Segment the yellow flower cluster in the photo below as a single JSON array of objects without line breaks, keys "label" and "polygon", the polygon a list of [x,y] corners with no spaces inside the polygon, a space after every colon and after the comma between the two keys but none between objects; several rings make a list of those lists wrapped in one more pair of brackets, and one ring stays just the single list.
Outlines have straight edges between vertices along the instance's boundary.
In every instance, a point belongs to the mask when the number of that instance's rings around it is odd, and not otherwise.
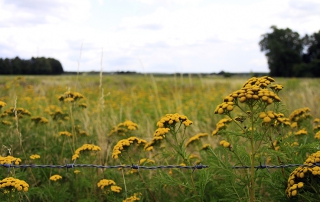
[{"label": "yellow flower cluster", "polygon": [[19,158],[14,157],[10,155],[5,157],[4,157],[0,155],[0,164],[10,164],[14,163],[15,165],[19,165],[20,162],[21,164],[21,159]]},{"label": "yellow flower cluster", "polygon": [[206,133],[200,133],[198,134],[197,134],[189,139],[186,143],[186,147],[193,142],[200,139],[202,137],[208,136],[208,134]]},{"label": "yellow flower cluster", "polygon": [[153,145],[154,145],[159,141],[165,138],[165,135],[171,130],[168,128],[158,128],[155,132],[153,138],[150,142],[146,144],[144,148],[145,148],[145,150],[149,151],[153,149]]},{"label": "yellow flower cluster", "polygon": [[10,107],[10,108],[4,111],[1,115],[1,117],[10,116],[16,117],[15,116],[17,115],[18,118],[23,118],[25,114],[26,115],[31,116],[31,113],[27,110],[23,108],[18,108]]},{"label": "yellow flower cluster", "polygon": [[30,156],[30,159],[34,160],[35,159],[40,159],[40,155],[36,154],[34,154]]},{"label": "yellow flower cluster", "polygon": [[320,139],[320,131],[319,131],[315,134],[314,138],[319,139]]},{"label": "yellow flower cluster", "polygon": [[71,137],[72,135],[70,132],[66,131],[62,131],[61,133],[60,131],[58,135],[61,136],[66,136]]},{"label": "yellow flower cluster", "polygon": [[295,133],[296,136],[303,135],[307,135],[308,132],[307,131],[305,128],[302,129],[296,132]]},{"label": "yellow flower cluster", "polygon": [[201,150],[205,150],[209,148],[210,147],[212,146],[209,144],[204,144],[201,149]]},{"label": "yellow flower cluster", "polygon": [[186,127],[191,125],[193,122],[186,117],[188,116],[181,115],[177,113],[173,114],[167,114],[163,117],[157,123],[158,128],[170,128],[170,126],[174,126],[175,124],[180,123],[184,124]]},{"label": "yellow flower cluster", "polygon": [[57,174],[53,175],[49,178],[51,181],[56,181],[62,179],[62,176],[61,176]]},{"label": "yellow flower cluster", "polygon": [[32,117],[31,120],[32,121],[36,123],[36,124],[40,123],[45,124],[49,122],[48,119],[44,118],[45,117],[35,116],[37,117]]},{"label": "yellow flower cluster", "polygon": [[218,114],[223,114],[228,113],[234,109],[234,106],[238,101],[242,103],[247,102],[260,100],[267,103],[268,104],[270,104],[274,102],[280,102],[281,100],[278,95],[277,95],[273,92],[265,88],[272,82],[274,82],[274,79],[270,77],[266,76],[258,78],[254,77],[253,77],[248,80],[247,81],[240,90],[238,90],[228,95],[228,96],[224,98],[223,103],[218,105],[213,113]]},{"label": "yellow flower cluster", "polygon": [[0,110],[3,106],[4,107],[8,104],[4,103],[6,102],[0,101]]},{"label": "yellow flower cluster", "polygon": [[124,121],[126,122],[120,123],[116,126],[112,128],[112,129],[108,135],[109,136],[114,135],[112,134],[117,134],[125,136],[127,131],[130,130],[130,131],[137,130],[138,128],[138,124],[135,123],[129,120]]},{"label": "yellow flower cluster", "polygon": [[97,185],[98,187],[103,190],[106,187],[110,186],[111,191],[115,192],[120,193],[120,192],[122,189],[121,187],[117,186],[115,182],[113,180],[103,179],[101,180],[97,183]]},{"label": "yellow flower cluster", "polygon": [[80,157],[80,153],[84,151],[101,151],[101,148],[98,146],[91,144],[85,144],[83,145],[77,149],[72,157],[72,160],[75,160],[79,158]]},{"label": "yellow flower cluster", "polygon": [[274,120],[274,124],[277,125],[282,123],[284,125],[290,126],[290,123],[289,119],[284,117],[284,114],[280,113],[276,113],[272,111],[267,111],[269,112],[260,112],[259,117],[259,118],[263,120],[264,123],[269,123],[273,120]]},{"label": "yellow flower cluster", "polygon": [[140,160],[139,163],[140,165],[146,163],[144,162],[149,163],[153,163],[154,165],[155,161],[147,158],[144,158]]},{"label": "yellow flower cluster", "polygon": [[272,84],[274,85],[270,85],[270,87],[273,91],[278,92],[283,89],[283,86],[279,84]]},{"label": "yellow flower cluster", "polygon": [[298,122],[306,118],[311,117],[310,110],[308,107],[303,108],[297,109],[292,112],[289,117],[290,121],[294,122]]},{"label": "yellow flower cluster", "polygon": [[7,125],[8,126],[12,125],[12,122],[4,120],[3,120],[0,122],[4,125]]},{"label": "yellow flower cluster", "polygon": [[226,128],[227,124],[233,121],[231,120],[233,119],[228,118],[224,118],[222,119],[216,124],[216,128],[212,133],[212,135],[214,135],[218,134],[218,132]]},{"label": "yellow flower cluster", "polygon": [[222,142],[221,140],[219,144],[224,147],[226,148],[230,148],[231,146],[231,144],[225,140],[222,140]]},{"label": "yellow flower cluster", "polygon": [[129,202],[138,201],[141,199],[139,197],[143,194],[139,193],[134,193],[134,195],[129,197],[130,198],[126,198],[126,199],[122,201],[125,202]]},{"label": "yellow flower cluster", "polygon": [[29,188],[28,182],[27,184],[24,180],[20,180],[12,177],[8,177],[0,181],[0,188],[6,188],[10,191],[14,189],[16,189],[18,191],[22,191],[27,192]]},{"label": "yellow flower cluster", "polygon": [[304,163],[306,165],[311,166],[309,167],[303,167],[301,166],[295,169],[290,175],[288,179],[288,183],[286,191],[286,193],[289,198],[293,196],[296,196],[298,192],[298,189],[304,187],[304,181],[310,181],[310,179],[305,179],[308,177],[316,176],[320,176],[320,168],[319,166],[315,166],[311,167],[314,163],[320,163],[320,151],[316,151],[318,152],[312,154],[308,157]]},{"label": "yellow flower cluster", "polygon": [[73,102],[81,99],[85,97],[81,94],[77,92],[74,92],[68,91],[66,92],[62,95],[58,97],[58,100],[66,102]]},{"label": "yellow flower cluster", "polygon": [[83,103],[82,103],[78,105],[79,107],[83,108],[87,108],[87,104]]},{"label": "yellow flower cluster", "polygon": [[119,155],[120,153],[121,155],[121,151],[125,149],[125,147],[128,147],[135,142],[139,145],[142,144],[146,144],[147,142],[146,140],[140,139],[136,137],[128,137],[130,138],[120,140],[114,147],[113,149],[112,158],[117,159],[118,159]]}]

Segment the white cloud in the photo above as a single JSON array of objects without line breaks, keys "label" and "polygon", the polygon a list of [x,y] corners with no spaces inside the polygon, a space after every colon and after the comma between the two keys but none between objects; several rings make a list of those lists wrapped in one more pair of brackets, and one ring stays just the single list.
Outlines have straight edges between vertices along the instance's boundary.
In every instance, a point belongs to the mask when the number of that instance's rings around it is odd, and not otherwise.
[{"label": "white cloud", "polygon": [[[154,72],[169,71],[203,72],[234,71],[268,71],[264,55],[260,52],[258,44],[261,35],[269,31],[270,25],[277,25],[279,29],[288,27],[297,32],[313,33],[317,31],[315,25],[320,21],[318,13],[320,7],[318,1],[310,0],[303,4],[296,0],[263,0],[252,2],[232,3],[190,0],[186,1],[178,0],[168,0],[164,1],[156,0],[123,0],[118,2],[117,6],[129,3],[136,4],[137,13],[125,14],[129,11],[117,7],[113,8],[113,2],[106,0],[98,0],[94,2],[87,0],[56,0],[52,1],[46,0],[20,0],[14,1],[0,0],[0,51],[1,57],[13,57],[17,55],[25,57],[38,56],[53,57],[61,61],[64,66],[65,70],[76,71],[81,44],[83,44],[80,71],[100,70],[101,49],[104,49],[104,70],[109,71],[119,70],[142,71],[139,58],[143,61],[146,71]],[[109,28],[104,22],[104,11],[109,12],[107,16],[115,16],[115,26]],[[110,13],[110,9],[118,10],[115,14]],[[100,22],[99,26],[91,26],[95,22]]]}]

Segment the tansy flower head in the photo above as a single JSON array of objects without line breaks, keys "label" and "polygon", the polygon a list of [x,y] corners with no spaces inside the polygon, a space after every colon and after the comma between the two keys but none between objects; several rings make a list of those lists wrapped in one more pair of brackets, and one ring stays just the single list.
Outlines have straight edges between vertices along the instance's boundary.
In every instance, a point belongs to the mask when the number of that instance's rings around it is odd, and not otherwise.
[{"label": "tansy flower head", "polygon": [[14,157],[10,155],[5,157],[4,157],[0,155],[0,164],[10,164],[14,163],[15,165],[19,165],[20,162],[21,164],[21,159],[19,158]]},{"label": "tansy flower head", "polygon": [[3,114],[7,116],[17,117],[16,116],[19,118],[23,118],[25,115],[30,116],[31,116],[31,113],[27,110],[23,108],[18,108],[10,107],[10,108],[4,111]]},{"label": "tansy flower head", "polygon": [[130,202],[139,201],[140,200],[140,196],[143,194],[139,193],[134,193],[134,195],[129,197],[130,198],[126,198],[126,199],[122,201],[125,202]]},{"label": "tansy flower head", "polygon": [[219,144],[224,147],[226,148],[230,148],[231,146],[232,145],[228,142],[224,140],[222,140],[222,142],[221,140]]},{"label": "tansy flower head", "polygon": [[224,118],[222,119],[216,124],[216,128],[212,133],[212,135],[214,135],[218,134],[218,132],[226,128],[229,123],[232,122],[232,119],[228,118]]},{"label": "tansy flower head", "polygon": [[202,150],[206,150],[210,147],[212,146],[209,144],[204,144],[201,149]]},{"label": "tansy flower head", "polygon": [[[300,189],[305,189],[306,192],[309,188],[303,183],[306,182],[310,182],[317,179],[320,174],[320,167],[318,166],[311,166],[316,163],[320,163],[320,151],[316,151],[318,152],[312,154],[308,157],[304,163],[305,164],[309,167],[305,167],[301,166],[295,169],[290,175],[288,179],[287,190],[286,188],[286,193],[289,198],[293,197],[297,195]],[[308,178],[314,178],[313,180]]]},{"label": "tansy flower head", "polygon": [[40,159],[40,155],[36,154],[34,154],[30,156],[30,159],[34,160],[35,159]]},{"label": "tansy flower head", "polygon": [[6,103],[2,101],[0,101],[0,110],[1,108],[6,106]]},{"label": "tansy flower head", "polygon": [[80,153],[86,151],[101,151],[101,148],[98,146],[91,144],[85,144],[83,145],[77,149],[72,157],[72,160],[75,160],[79,158],[80,157]]},{"label": "tansy flower head", "polygon": [[186,127],[192,124],[193,122],[189,120],[186,116],[176,113],[174,114],[167,114],[163,117],[157,123],[158,128],[167,128],[174,127],[176,123],[184,124]]},{"label": "tansy flower head", "polygon": [[58,100],[66,102],[72,102],[77,101],[85,97],[81,94],[77,92],[74,92],[68,91],[66,92],[62,95],[58,97]]},{"label": "tansy flower head", "polygon": [[51,182],[52,181],[56,181],[62,179],[62,176],[61,176],[57,174],[53,175],[50,177]]},{"label": "tansy flower head", "polygon": [[37,116],[36,117],[32,117],[31,120],[32,121],[36,123],[36,124],[41,123],[41,124],[45,124],[49,122],[48,119],[47,119],[43,117]]},{"label": "tansy flower head", "polygon": [[8,177],[0,181],[0,188],[2,189],[6,189],[8,191],[12,191],[14,190],[27,192],[29,187],[29,184],[24,181],[25,180],[20,180],[12,177]]},{"label": "tansy flower head", "polygon": [[71,137],[72,135],[70,132],[66,131],[62,131],[61,133],[60,131],[58,135],[61,136],[66,136]]},{"label": "tansy flower head", "polygon": [[132,144],[135,143],[139,145],[141,144],[145,145],[147,142],[146,140],[140,139],[136,137],[128,137],[130,138],[120,140],[114,147],[113,149],[112,158],[117,159],[119,155],[120,153],[121,155],[122,150],[126,149],[128,147]]},{"label": "tansy flower head", "polygon": [[208,136],[208,134],[206,133],[200,133],[198,134],[197,134],[189,139],[186,143],[186,147],[193,142],[200,139],[202,137]]},{"label": "tansy flower head", "polygon": [[138,124],[135,123],[129,120],[124,121],[126,122],[120,123],[116,126],[112,128],[113,129],[109,132],[108,136],[110,136],[114,134],[116,134],[120,135],[125,136],[128,131],[133,131],[138,129]]}]

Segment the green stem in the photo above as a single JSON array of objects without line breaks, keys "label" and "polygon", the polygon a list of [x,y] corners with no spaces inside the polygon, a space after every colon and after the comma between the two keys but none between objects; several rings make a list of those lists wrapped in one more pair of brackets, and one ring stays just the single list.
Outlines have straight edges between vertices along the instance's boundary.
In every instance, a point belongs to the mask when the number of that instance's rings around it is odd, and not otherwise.
[{"label": "green stem", "polygon": [[[254,169],[255,163],[254,158],[255,154],[254,141],[254,124],[252,112],[250,116],[251,126],[251,135],[250,139],[251,151],[251,156],[250,160],[251,165],[250,172],[250,183],[249,190],[250,198],[250,202],[254,202],[255,198],[255,167]],[[250,106],[250,111],[253,112],[252,106],[251,108]]]}]

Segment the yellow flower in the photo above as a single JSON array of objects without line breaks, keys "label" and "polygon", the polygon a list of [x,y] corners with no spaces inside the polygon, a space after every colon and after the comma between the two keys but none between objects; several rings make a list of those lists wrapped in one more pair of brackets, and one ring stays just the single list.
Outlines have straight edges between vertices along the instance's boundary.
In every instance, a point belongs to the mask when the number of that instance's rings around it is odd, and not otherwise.
[{"label": "yellow flower", "polygon": [[186,127],[191,125],[193,122],[189,120],[186,116],[176,113],[174,114],[167,114],[163,117],[162,117],[160,121],[157,122],[158,129],[159,128],[171,128],[169,127],[173,126],[178,123],[184,124]]},{"label": "yellow flower", "polygon": [[306,129],[302,129],[296,132],[295,133],[296,136],[301,135],[307,135],[307,133]]},{"label": "yellow flower", "polygon": [[62,131],[61,133],[60,131],[58,135],[61,136],[66,136],[71,137],[72,135],[70,132],[66,131]]},{"label": "yellow flower", "polygon": [[78,174],[82,171],[79,170],[74,170],[74,174]]},{"label": "yellow flower", "polygon": [[123,189],[121,187],[114,185],[111,186],[111,191],[118,193],[121,193],[119,192]]},{"label": "yellow flower", "polygon": [[232,145],[228,142],[224,140],[222,140],[221,142],[220,140],[220,145],[226,148],[230,148],[231,146]]},{"label": "yellow flower", "polygon": [[200,139],[202,137],[208,136],[208,134],[206,133],[200,133],[198,134],[197,134],[189,139],[186,143],[186,147],[193,142]]},{"label": "yellow flower", "polygon": [[101,189],[103,189],[108,186],[115,185],[117,184],[112,180],[104,179],[100,180],[97,184],[97,186]]},{"label": "yellow flower", "polygon": [[36,154],[34,154],[30,156],[30,159],[34,160],[35,159],[39,159],[40,157],[40,155]]},{"label": "yellow flower", "polygon": [[62,179],[62,176],[61,176],[57,174],[56,175],[52,175],[50,178],[51,181],[56,181]]},{"label": "yellow flower", "polygon": [[0,188],[9,188],[6,190],[12,191],[14,190],[27,192],[29,187],[29,184],[24,181],[25,180],[20,180],[12,177],[8,177],[0,181]]},{"label": "yellow flower", "polygon": [[19,165],[20,162],[21,164],[21,159],[19,158],[14,157],[10,155],[5,157],[2,157],[0,154],[0,164],[10,164],[14,163],[15,165]]},{"label": "yellow flower", "polygon": [[134,193],[134,195],[129,197],[130,198],[126,198],[126,199],[122,201],[125,202],[130,202],[139,201],[140,200],[139,195],[141,196],[143,194],[139,193]]},{"label": "yellow flower", "polygon": [[210,147],[212,146],[210,144],[206,144],[202,146],[201,150],[205,150],[209,148]]},{"label": "yellow flower", "polygon": [[81,152],[88,151],[101,151],[101,148],[98,146],[91,144],[85,144],[83,145],[77,149],[76,150],[73,156],[72,155],[72,160],[75,160],[79,158]]},{"label": "yellow flower", "polygon": [[3,106],[4,107],[8,104],[4,103],[6,102],[0,101],[0,110]]},{"label": "yellow flower", "polygon": [[137,138],[138,137],[128,137],[130,138],[120,140],[114,147],[113,149],[112,158],[117,159],[118,159],[119,154],[121,154],[121,151],[125,149],[127,147],[128,147],[135,142],[139,145],[142,144],[147,144],[147,142],[145,140]]}]

